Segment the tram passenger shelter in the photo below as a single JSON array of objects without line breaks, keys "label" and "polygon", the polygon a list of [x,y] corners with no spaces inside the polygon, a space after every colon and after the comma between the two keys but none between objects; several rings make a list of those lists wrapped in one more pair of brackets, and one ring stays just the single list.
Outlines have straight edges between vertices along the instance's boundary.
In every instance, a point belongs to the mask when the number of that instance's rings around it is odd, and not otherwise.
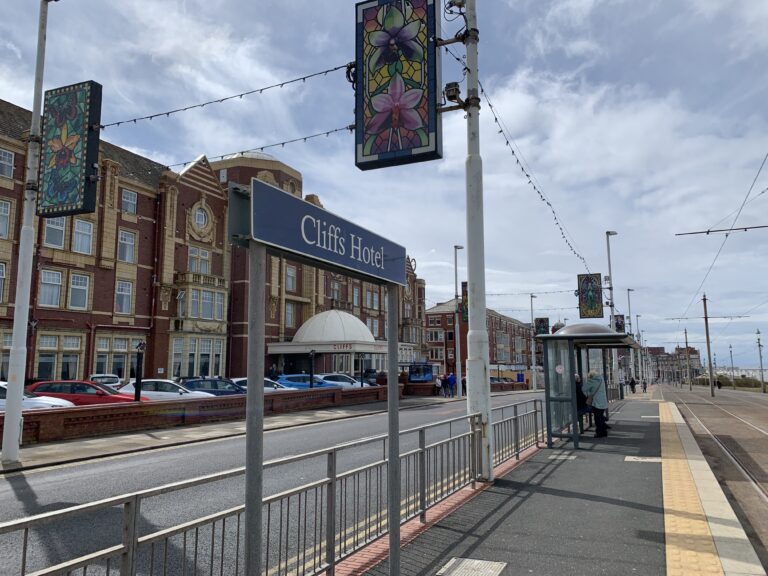
[{"label": "tram passenger shelter", "polygon": [[535,337],[543,343],[543,355],[545,382],[545,410],[547,433],[547,447],[552,448],[555,437],[572,440],[575,448],[579,447],[580,430],[575,375],[580,374],[583,382],[590,370],[595,370],[603,376],[609,401],[616,396],[609,387],[610,353],[613,349],[640,348],[631,334],[617,332],[608,327],[590,323],[579,323],[563,327],[554,334],[542,334]]}]

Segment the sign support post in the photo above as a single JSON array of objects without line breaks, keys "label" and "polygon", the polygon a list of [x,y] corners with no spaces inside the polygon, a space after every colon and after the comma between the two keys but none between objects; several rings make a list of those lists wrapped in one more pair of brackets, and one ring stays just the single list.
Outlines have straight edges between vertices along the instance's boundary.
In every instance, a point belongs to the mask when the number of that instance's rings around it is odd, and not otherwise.
[{"label": "sign support post", "polygon": [[388,494],[387,500],[388,512],[389,546],[389,570],[390,576],[398,576],[400,572],[400,531],[401,509],[400,472],[399,447],[399,385],[398,362],[398,285],[387,283],[388,361],[387,395],[388,407],[388,474],[387,478]]},{"label": "sign support post", "polygon": [[263,437],[264,403],[264,379],[266,265],[266,249],[264,244],[251,240],[249,244],[248,344],[247,375],[249,392],[246,396],[246,475],[245,498],[245,558],[246,574],[262,574],[262,564],[261,551],[263,538],[262,533],[263,465],[264,458]]},{"label": "sign support post", "polygon": [[40,7],[32,117],[27,155],[26,178],[23,207],[23,217],[20,235],[12,342],[12,346],[10,354],[5,421],[2,449],[2,464],[18,464],[22,435],[22,404],[25,381],[27,350],[26,346],[31,290],[34,241],[34,218],[39,179],[39,163],[40,159],[42,95],[45,55],[48,6],[49,0],[40,0]]}]

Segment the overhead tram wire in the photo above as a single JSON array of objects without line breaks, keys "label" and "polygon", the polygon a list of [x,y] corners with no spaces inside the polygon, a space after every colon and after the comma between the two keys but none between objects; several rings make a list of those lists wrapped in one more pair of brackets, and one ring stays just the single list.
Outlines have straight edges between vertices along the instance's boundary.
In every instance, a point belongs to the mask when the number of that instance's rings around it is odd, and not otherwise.
[{"label": "overhead tram wire", "polygon": [[103,130],[110,127],[116,127],[126,124],[135,124],[141,121],[147,120],[151,120],[155,118],[166,117],[191,110],[236,99],[241,99],[245,96],[256,94],[261,94],[266,91],[277,88],[282,88],[288,85],[301,82],[314,78],[327,75],[338,70],[347,69],[350,65],[349,63],[324,70],[267,86],[212,100],[167,111],[120,121],[99,125],[99,129]]},{"label": "overhead tram wire", "polygon": [[[575,240],[571,241],[572,237],[560,220],[558,215],[552,203],[543,192],[540,187],[535,181],[536,179],[526,162],[518,146],[518,151],[516,153],[512,143],[513,139],[508,134],[504,125],[483,86],[482,82],[478,81],[480,91],[487,103],[501,134],[515,161],[528,183],[537,194],[542,202],[546,203],[552,213],[555,225],[559,230],[563,240],[567,245],[571,252],[582,262],[588,273],[591,273],[586,260],[574,247]],[[443,46],[445,52],[452,56],[466,70],[466,62],[463,60],[447,46]]]},{"label": "overhead tram wire", "polygon": [[[718,250],[704,277],[692,297],[681,317],[685,317],[690,308],[696,299],[704,284],[708,278],[724,247],[731,233],[726,233]],[[743,209],[747,202],[768,159],[768,153],[766,153],[754,179],[731,224],[730,229],[733,230],[740,216]],[[680,321],[678,321],[678,330],[680,325]]]}]

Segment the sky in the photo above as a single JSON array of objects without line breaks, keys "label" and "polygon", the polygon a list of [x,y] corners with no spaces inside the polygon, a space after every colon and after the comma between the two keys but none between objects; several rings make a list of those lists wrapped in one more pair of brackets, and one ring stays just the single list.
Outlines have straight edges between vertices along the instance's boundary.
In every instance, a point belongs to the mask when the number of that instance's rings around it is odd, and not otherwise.
[{"label": "sky", "polygon": [[[611,255],[617,313],[627,314],[629,288],[634,330],[638,323],[647,344],[674,349],[687,327],[690,344],[705,353],[702,296],[705,292],[713,318],[709,328],[719,368],[730,364],[730,346],[736,367],[758,367],[756,329],[768,335],[768,229],[683,236],[674,234],[720,228],[740,227],[768,225],[768,165],[760,169],[768,153],[768,34],[768,3],[751,0],[482,0],[478,3],[479,77],[486,93],[479,118],[483,177],[487,307],[528,322],[532,292],[536,315],[577,323],[576,275],[588,271],[607,275],[606,230],[612,230]],[[267,0],[64,0],[49,4],[45,89],[93,79],[103,85],[102,123],[117,122],[237,94],[342,66],[354,59],[354,1]],[[428,308],[454,296],[454,245],[466,245],[465,194],[466,122],[461,111],[443,114],[443,160],[363,172],[354,167],[354,136],[345,131],[265,150],[303,175],[304,194],[317,194],[326,208],[406,247],[427,287]],[[353,123],[354,93],[342,70],[237,99],[169,116],[105,129],[102,138],[170,166],[206,154],[209,158],[334,130]],[[0,32],[0,98],[31,109],[39,3],[28,0],[4,0]],[[466,84],[458,58],[464,55],[463,44],[442,55],[442,81]],[[512,150],[525,162],[536,186],[551,203],[570,243],[588,266],[568,248],[550,210],[517,167]],[[442,38],[450,38],[462,28],[462,19],[443,17]],[[458,280],[466,280],[466,254],[458,251]]]}]

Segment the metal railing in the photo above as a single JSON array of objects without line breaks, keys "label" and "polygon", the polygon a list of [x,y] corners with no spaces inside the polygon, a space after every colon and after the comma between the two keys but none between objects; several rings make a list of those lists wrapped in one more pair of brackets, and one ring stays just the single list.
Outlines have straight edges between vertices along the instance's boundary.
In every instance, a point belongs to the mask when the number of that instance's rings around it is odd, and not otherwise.
[{"label": "metal railing", "polygon": [[[224,488],[242,492],[245,468],[235,469],[0,524],[0,575],[98,574],[145,575],[237,575],[243,573],[244,539],[244,505],[206,512],[205,497],[213,483],[224,483]],[[303,454],[281,458],[264,463],[265,478],[271,475],[288,485],[285,469],[301,465],[302,475],[314,474],[314,478],[264,498],[262,563],[268,576],[332,573],[338,562],[387,533],[387,435],[381,435]],[[478,413],[401,431],[401,522],[418,517],[424,522],[429,507],[478,480],[481,426]],[[519,456],[522,451],[538,443],[541,430],[541,400],[531,400],[493,409],[493,423],[496,441],[494,465]],[[168,506],[169,494],[182,500],[183,513],[190,519],[161,529],[144,517],[143,510],[151,511],[156,498],[161,506]],[[89,542],[76,542],[74,527],[86,524],[91,527]],[[103,541],[91,545],[99,550],[87,549],[97,536]]]}]

